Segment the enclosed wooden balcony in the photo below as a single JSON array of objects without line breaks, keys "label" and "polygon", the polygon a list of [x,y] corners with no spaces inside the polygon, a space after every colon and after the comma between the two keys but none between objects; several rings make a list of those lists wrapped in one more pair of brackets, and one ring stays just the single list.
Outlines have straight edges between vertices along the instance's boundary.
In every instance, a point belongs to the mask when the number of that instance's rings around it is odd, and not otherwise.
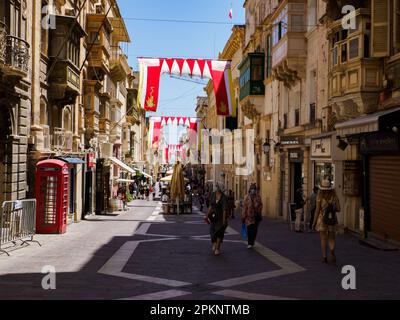
[{"label": "enclosed wooden balcony", "polygon": [[306,5],[307,1],[283,1],[278,10],[273,14],[272,47],[272,68],[274,77],[278,80],[283,82],[289,87],[293,85],[296,81],[305,76],[307,47],[305,34],[306,32]]},{"label": "enclosed wooden balcony", "polygon": [[127,56],[125,54],[119,46],[113,46],[112,49],[112,53],[110,61],[110,73],[112,78],[116,81],[121,81],[125,79],[131,73],[131,69],[129,65]]},{"label": "enclosed wooden balcony", "polygon": [[112,26],[108,18],[103,14],[88,14],[87,17],[87,47],[89,51],[88,60],[89,68],[95,68],[97,73],[101,76],[109,73],[110,69],[109,60],[111,56],[111,38]]},{"label": "enclosed wooden balcony", "polygon": [[[59,104],[64,105],[74,103],[76,98],[80,92],[80,72],[79,68],[80,58],[80,39],[87,35],[75,17],[55,15],[56,25],[56,29],[50,29],[50,46],[49,54],[50,64],[54,67],[48,71],[50,72],[49,78],[50,90],[49,98],[55,101]],[[72,27],[72,31],[69,35],[69,33]]]},{"label": "enclosed wooden balcony", "polygon": [[356,12],[356,29],[352,30],[343,30],[341,20],[337,20],[329,26],[328,37],[330,41],[329,70],[329,90],[328,94],[331,104],[335,106],[336,112],[340,120],[348,119],[366,113],[370,113],[377,110],[379,103],[379,95],[383,88],[383,61],[379,58],[371,57],[371,21],[370,12],[365,9],[358,9]]},{"label": "enclosed wooden balcony", "polygon": [[263,82],[264,78],[264,63],[265,57],[264,53],[251,53],[246,57],[244,58],[242,62],[239,66],[240,74],[240,99],[241,101],[248,97],[253,96],[264,96],[265,92],[265,87]]}]

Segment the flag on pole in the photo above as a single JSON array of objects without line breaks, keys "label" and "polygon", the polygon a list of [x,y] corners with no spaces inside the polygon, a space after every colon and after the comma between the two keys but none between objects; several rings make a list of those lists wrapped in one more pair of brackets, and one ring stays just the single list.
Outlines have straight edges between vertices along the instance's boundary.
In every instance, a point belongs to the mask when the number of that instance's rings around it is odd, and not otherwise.
[{"label": "flag on pole", "polygon": [[229,12],[229,17],[232,21],[233,16],[233,12],[232,5]]}]

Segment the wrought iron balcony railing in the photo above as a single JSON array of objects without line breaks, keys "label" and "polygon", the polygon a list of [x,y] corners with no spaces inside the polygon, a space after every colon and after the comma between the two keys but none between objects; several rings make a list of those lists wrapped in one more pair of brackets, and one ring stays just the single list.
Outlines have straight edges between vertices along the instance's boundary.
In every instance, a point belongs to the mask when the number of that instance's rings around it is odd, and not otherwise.
[{"label": "wrought iron balcony railing", "polygon": [[4,22],[0,21],[0,64],[4,64],[5,60],[6,45],[7,37],[7,28]]},{"label": "wrought iron balcony railing", "polygon": [[8,35],[6,37],[5,61],[5,65],[12,69],[26,73],[28,73],[29,67],[29,50],[30,46],[26,41],[20,38]]}]

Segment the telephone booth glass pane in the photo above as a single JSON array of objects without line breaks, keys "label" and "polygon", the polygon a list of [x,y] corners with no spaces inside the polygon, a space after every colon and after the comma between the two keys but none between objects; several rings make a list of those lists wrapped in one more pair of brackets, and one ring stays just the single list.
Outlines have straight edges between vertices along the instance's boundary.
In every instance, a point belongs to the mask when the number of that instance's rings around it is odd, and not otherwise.
[{"label": "telephone booth glass pane", "polygon": [[41,194],[44,195],[43,202],[43,214],[42,218],[43,220],[43,224],[52,225],[56,224],[56,201],[58,176],[50,176],[48,177],[41,177]]}]

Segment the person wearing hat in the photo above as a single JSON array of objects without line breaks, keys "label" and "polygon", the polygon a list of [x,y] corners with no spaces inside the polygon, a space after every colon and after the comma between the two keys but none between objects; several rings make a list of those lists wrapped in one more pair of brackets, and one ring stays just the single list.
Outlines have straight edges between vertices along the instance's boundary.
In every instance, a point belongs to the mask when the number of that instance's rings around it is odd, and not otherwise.
[{"label": "person wearing hat", "polygon": [[336,193],[333,189],[330,181],[325,179],[320,183],[319,190],[317,197],[315,214],[313,228],[320,233],[322,254],[324,263],[328,263],[327,254],[327,245],[329,244],[332,262],[336,262],[335,249],[335,238],[337,230],[338,221],[337,220],[337,212],[340,212],[340,204]]}]

